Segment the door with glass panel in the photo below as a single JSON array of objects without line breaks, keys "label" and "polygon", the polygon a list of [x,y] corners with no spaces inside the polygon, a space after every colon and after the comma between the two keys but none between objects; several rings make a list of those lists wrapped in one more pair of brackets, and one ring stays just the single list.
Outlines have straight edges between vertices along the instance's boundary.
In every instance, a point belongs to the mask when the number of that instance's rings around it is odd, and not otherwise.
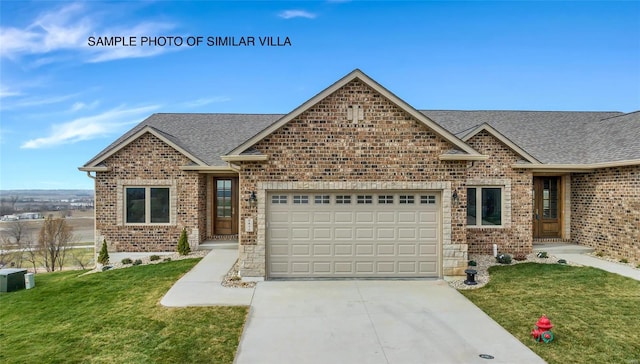
[{"label": "door with glass panel", "polygon": [[237,210],[238,197],[237,192],[238,178],[214,178],[214,235],[229,235],[238,233]]},{"label": "door with glass panel", "polygon": [[560,203],[561,199],[560,182],[560,177],[534,177],[533,204],[533,234],[534,238],[560,238],[560,216],[561,212]]}]

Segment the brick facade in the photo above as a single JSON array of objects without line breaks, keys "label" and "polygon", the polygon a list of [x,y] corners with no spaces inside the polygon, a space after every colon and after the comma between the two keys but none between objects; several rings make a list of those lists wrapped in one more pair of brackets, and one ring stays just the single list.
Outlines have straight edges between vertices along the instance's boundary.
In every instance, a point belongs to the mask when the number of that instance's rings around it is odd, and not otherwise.
[{"label": "brick facade", "polygon": [[[530,208],[531,173],[515,171],[508,167],[519,158],[504,146],[495,144],[490,137],[478,136],[475,143],[490,152],[498,153],[492,161],[500,164],[488,171],[485,164],[475,166],[468,170],[472,162],[460,161],[442,161],[437,157],[453,148],[452,144],[436,134],[400,108],[362,82],[354,80],[333,93],[255,145],[256,149],[269,157],[268,162],[242,162],[240,177],[240,196],[246,196],[257,190],[259,205],[253,208],[241,197],[240,255],[242,276],[265,277],[265,229],[261,222],[265,218],[264,200],[268,189],[388,189],[416,188],[415,184],[444,183],[436,188],[442,190],[444,215],[443,240],[443,257],[444,275],[460,275],[467,266],[467,237],[471,236],[475,244],[499,241],[512,252],[531,252],[530,220],[525,227],[514,226],[508,229],[482,229],[471,233],[466,230],[466,202],[465,183],[468,178],[517,178],[513,183],[518,193],[524,191],[524,196],[515,199],[524,206],[517,209],[514,218],[518,223],[522,219],[523,211]],[[353,105],[359,106],[363,112],[363,120],[355,122],[348,117],[348,109]],[[251,233],[244,232],[244,218],[257,219],[258,229]],[[450,202],[451,192],[455,189],[459,192],[459,202]],[[484,246],[472,250],[482,252]]]},{"label": "brick facade", "polygon": [[640,165],[627,167],[599,169],[589,173],[576,173],[571,176],[571,239],[574,243],[592,247],[597,251],[619,258],[624,258],[640,264]]},{"label": "brick facade", "polygon": [[[194,172],[183,171],[178,167],[190,164],[190,160],[170,146],[150,133],[146,133],[104,161],[104,165],[110,168],[109,172],[97,172],[95,184],[96,245],[99,249],[103,239],[107,241],[110,251],[150,252],[167,251],[174,251],[183,227],[187,228],[190,244],[195,248],[205,234],[206,224],[206,183],[205,176]],[[124,186],[161,186],[170,188],[170,224],[152,225],[125,225],[124,220]]]},{"label": "brick facade", "polygon": [[503,186],[503,227],[497,228],[491,227],[479,228],[471,227],[467,228],[467,241],[470,253],[493,254],[493,243],[497,244],[500,252],[512,254],[529,254],[532,250],[532,197],[533,178],[531,171],[514,169],[511,166],[523,158],[486,131],[481,131],[466,142],[480,153],[490,156],[487,160],[475,162],[467,171],[467,186]]}]

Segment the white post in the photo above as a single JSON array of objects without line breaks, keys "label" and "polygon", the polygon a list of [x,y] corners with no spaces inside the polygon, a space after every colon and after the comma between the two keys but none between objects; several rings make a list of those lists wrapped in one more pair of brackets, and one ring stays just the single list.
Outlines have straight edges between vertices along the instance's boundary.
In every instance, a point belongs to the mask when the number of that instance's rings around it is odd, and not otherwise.
[{"label": "white post", "polygon": [[498,253],[497,246],[497,244],[493,244],[493,256],[496,257],[497,257]]}]

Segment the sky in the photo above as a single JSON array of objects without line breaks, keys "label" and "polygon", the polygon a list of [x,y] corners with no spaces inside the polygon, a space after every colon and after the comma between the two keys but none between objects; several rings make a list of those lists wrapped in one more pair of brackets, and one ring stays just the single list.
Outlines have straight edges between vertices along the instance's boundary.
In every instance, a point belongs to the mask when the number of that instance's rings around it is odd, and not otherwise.
[{"label": "sky", "polygon": [[[336,1],[295,2],[151,1],[72,2],[40,1],[0,1],[0,189],[93,189],[93,181],[77,169],[137,123],[156,112],[214,113],[288,113],[357,67],[416,109],[459,110],[640,111],[640,1],[539,2],[429,1],[392,2]],[[238,46],[208,45],[208,37],[233,37]],[[125,45],[112,46],[104,42],[120,36]],[[265,36],[273,40],[274,46],[260,45]]]}]

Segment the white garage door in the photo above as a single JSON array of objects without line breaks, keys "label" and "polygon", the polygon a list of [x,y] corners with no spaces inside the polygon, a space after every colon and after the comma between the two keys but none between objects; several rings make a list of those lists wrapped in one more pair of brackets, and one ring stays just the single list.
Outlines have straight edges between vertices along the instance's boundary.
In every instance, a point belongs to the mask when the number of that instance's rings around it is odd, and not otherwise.
[{"label": "white garage door", "polygon": [[333,193],[315,192],[272,192],[267,195],[267,273],[269,278],[322,277],[440,277],[440,197],[438,192],[350,191]]}]

